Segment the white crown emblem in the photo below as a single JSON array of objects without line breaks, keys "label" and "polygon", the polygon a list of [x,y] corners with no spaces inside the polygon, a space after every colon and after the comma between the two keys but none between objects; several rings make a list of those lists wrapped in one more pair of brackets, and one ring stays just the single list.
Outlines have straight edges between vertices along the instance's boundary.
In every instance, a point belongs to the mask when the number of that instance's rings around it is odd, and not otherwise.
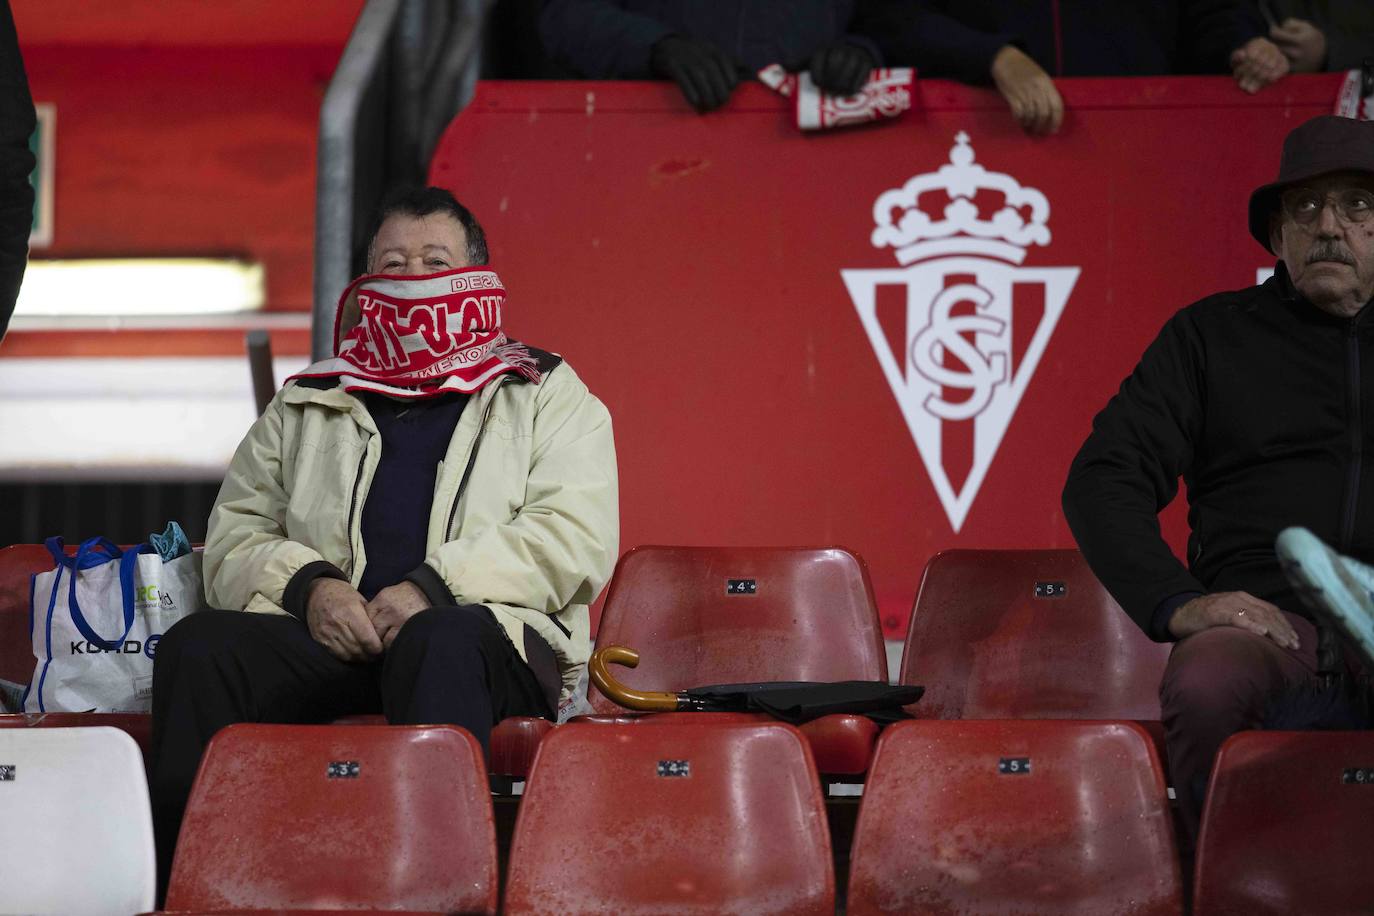
[{"label": "white crown emblem", "polygon": [[[1028,245],[1048,245],[1050,241],[1048,200],[1039,190],[1023,186],[1008,174],[991,172],[974,162],[975,156],[966,132],[959,132],[949,155],[950,162],[934,172],[914,176],[900,188],[885,191],[874,203],[875,228],[870,239],[875,247],[893,246],[898,263],[908,265],[927,258],[959,254],[991,256],[1017,264],[1023,263]],[[985,221],[974,199],[981,189],[1002,193],[1002,206]],[[950,199],[939,220],[919,206],[922,194],[942,190]]]},{"label": "white crown emblem", "polygon": [[960,531],[1079,276],[1079,267],[1023,266],[1030,245],[1049,245],[1049,203],[1043,193],[976,164],[967,133],[958,133],[947,163],[882,193],[874,203],[873,246],[892,246],[900,266],[841,270],[842,277],[953,531]]}]

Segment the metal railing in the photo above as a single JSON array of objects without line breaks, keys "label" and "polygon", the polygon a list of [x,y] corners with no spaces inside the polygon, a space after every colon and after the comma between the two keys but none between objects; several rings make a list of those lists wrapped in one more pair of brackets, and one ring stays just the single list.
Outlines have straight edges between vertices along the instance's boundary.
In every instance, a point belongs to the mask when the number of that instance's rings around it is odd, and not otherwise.
[{"label": "metal railing", "polygon": [[367,220],[390,187],[424,182],[431,156],[444,129],[471,98],[479,72],[483,27],[493,0],[368,0],[359,16],[325,96],[321,111],[318,151],[312,344],[312,360],[331,355],[334,308],[346,284],[364,268]]}]

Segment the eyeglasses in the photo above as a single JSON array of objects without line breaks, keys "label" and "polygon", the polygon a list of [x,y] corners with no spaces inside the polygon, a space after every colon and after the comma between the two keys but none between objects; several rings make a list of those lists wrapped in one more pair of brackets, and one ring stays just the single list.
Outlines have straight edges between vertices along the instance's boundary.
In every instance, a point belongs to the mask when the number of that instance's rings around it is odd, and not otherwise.
[{"label": "eyeglasses", "polygon": [[1322,194],[1307,188],[1289,188],[1282,193],[1280,199],[1282,208],[1286,215],[1297,223],[1306,225],[1316,222],[1325,208],[1328,201],[1334,201],[1336,215],[1347,224],[1363,223],[1374,216],[1374,192],[1357,188],[1350,188],[1327,194]]}]

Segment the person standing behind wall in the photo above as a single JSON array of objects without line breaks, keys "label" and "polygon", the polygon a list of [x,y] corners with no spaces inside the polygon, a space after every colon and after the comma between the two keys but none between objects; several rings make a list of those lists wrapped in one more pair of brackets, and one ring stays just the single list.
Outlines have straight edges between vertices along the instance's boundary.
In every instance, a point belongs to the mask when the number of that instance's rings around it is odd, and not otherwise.
[{"label": "person standing behind wall", "polygon": [[1289,60],[1293,72],[1341,71],[1360,67],[1367,61],[1374,60],[1374,2],[1365,0],[1248,0],[1269,24],[1269,36]]},{"label": "person standing behind wall", "polygon": [[0,0],[0,75],[0,340],[3,338],[15,305],[26,267],[29,237],[33,218],[34,192],[29,179],[36,162],[28,144],[36,125],[36,117],[8,0]]},{"label": "person standing behind wall", "polygon": [[790,72],[807,70],[818,87],[829,94],[855,94],[882,60],[876,42],[850,32],[855,0],[671,0],[548,0],[541,15],[540,30],[545,49],[561,64],[588,79],[670,79],[677,84],[689,104],[702,113],[723,107],[737,84],[770,64],[780,64]]},{"label": "person standing behind wall", "polygon": [[1010,106],[1014,117],[1030,135],[1056,134],[1062,122],[1064,105],[1051,77],[1231,73],[1242,90],[1253,93],[1288,73],[1288,58],[1265,36],[1266,26],[1255,9],[1237,0],[1027,0],[859,0],[854,30],[875,40],[890,66],[916,66],[925,77],[956,79],[973,85],[992,83]]}]

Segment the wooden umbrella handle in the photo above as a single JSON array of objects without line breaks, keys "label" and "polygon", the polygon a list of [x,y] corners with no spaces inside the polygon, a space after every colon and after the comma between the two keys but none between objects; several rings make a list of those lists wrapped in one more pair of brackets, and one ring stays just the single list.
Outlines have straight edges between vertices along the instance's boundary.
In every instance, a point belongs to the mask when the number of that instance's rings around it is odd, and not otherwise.
[{"label": "wooden umbrella handle", "polygon": [[617,704],[632,710],[657,712],[662,711],[675,711],[679,709],[679,699],[676,693],[653,691],[640,691],[625,685],[614,678],[609,671],[610,664],[617,664],[634,669],[639,663],[639,655],[635,650],[621,646],[606,646],[593,652],[589,664],[589,678],[603,694]]}]

